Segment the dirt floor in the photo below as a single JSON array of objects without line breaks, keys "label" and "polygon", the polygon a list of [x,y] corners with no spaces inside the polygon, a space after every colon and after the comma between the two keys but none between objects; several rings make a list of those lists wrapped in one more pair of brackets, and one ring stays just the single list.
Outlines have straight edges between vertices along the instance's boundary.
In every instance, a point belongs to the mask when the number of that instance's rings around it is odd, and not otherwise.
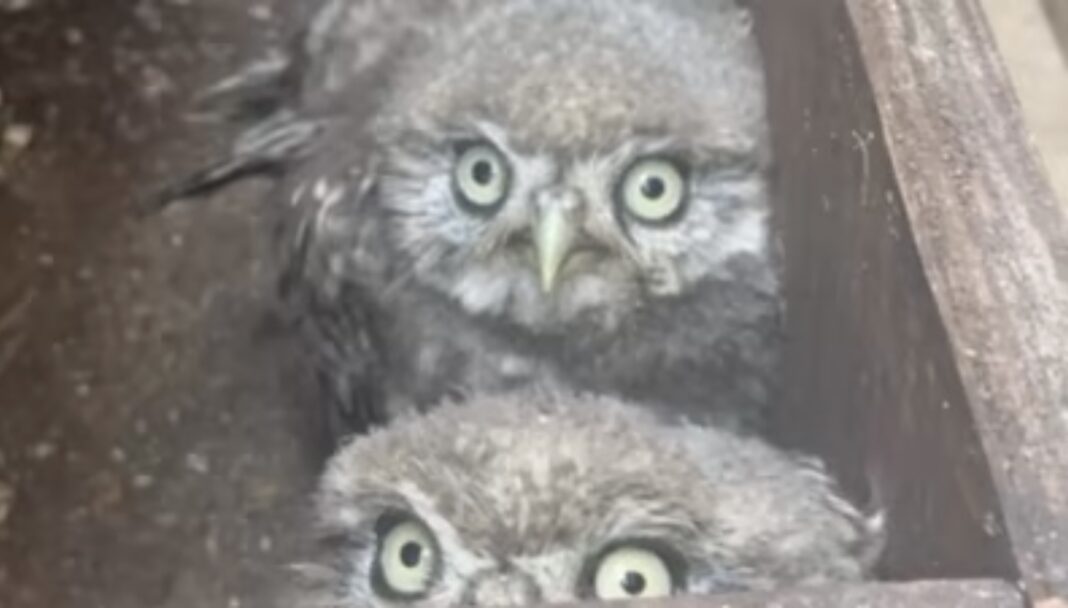
[{"label": "dirt floor", "polygon": [[292,341],[272,316],[274,270],[268,261],[267,212],[259,198],[266,185],[250,183],[211,200],[139,221],[130,208],[156,187],[219,148],[227,133],[183,121],[182,110],[192,93],[281,39],[294,20],[287,18],[295,2],[255,3],[239,0],[0,0],[0,465],[0,606],[7,608],[108,608],[269,606],[297,549],[297,534],[323,446],[316,412],[307,402],[311,393]]}]

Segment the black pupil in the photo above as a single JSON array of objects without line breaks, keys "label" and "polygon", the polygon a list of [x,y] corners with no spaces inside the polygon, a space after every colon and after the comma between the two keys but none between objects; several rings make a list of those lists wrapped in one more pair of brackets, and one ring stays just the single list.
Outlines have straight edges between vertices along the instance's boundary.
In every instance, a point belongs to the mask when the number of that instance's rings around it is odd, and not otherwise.
[{"label": "black pupil", "polygon": [[485,186],[491,183],[494,175],[494,168],[492,163],[486,160],[477,161],[472,168],[472,176],[476,183]]},{"label": "black pupil", "polygon": [[621,586],[629,595],[634,596],[640,595],[646,589],[646,581],[643,575],[629,570],[624,576],[621,582]]},{"label": "black pupil", "polygon": [[401,561],[406,568],[413,568],[419,565],[421,558],[422,548],[417,542],[408,542],[402,546],[400,553]]},{"label": "black pupil", "polygon": [[643,195],[650,199],[658,199],[662,197],[666,190],[666,186],[663,180],[657,177],[649,177],[642,183],[641,190]]}]

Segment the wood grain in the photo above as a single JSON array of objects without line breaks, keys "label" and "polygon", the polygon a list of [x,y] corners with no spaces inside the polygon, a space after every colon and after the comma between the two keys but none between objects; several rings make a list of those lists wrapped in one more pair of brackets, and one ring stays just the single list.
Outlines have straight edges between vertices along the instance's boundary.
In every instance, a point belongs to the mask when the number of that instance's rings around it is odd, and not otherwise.
[{"label": "wood grain", "polygon": [[770,110],[778,168],[774,180],[786,262],[788,313],[787,404],[776,416],[777,438],[788,445],[823,456],[857,501],[870,498],[889,515],[889,540],[879,575],[890,580],[953,578],[1017,577],[1016,561],[1004,531],[998,498],[941,319],[911,235],[874,99],[845,3],[822,0],[765,0],[753,4],[768,71]]},{"label": "wood grain", "polygon": [[945,328],[975,422],[989,461],[1016,559],[1031,599],[1037,602],[1068,597],[1068,221],[1036,162],[1036,153],[1029,143],[1018,105],[980,9],[973,0],[848,0],[847,5],[857,34],[910,228]]},{"label": "wood grain", "polygon": [[1024,608],[1025,604],[1021,594],[1009,584],[998,581],[954,581],[950,582],[927,582],[893,585],[864,585],[791,590],[772,593],[699,597],[693,596],[655,602],[610,604],[616,606],[668,608],[934,608]]}]

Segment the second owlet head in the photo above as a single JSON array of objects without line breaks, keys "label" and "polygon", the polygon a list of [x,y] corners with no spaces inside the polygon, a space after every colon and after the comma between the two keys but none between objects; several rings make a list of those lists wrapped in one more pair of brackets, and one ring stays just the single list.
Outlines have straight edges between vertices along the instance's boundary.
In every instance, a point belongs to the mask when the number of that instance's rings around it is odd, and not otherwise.
[{"label": "second owlet head", "polygon": [[865,579],[882,543],[880,518],[865,518],[841,496],[817,462],[778,451],[764,443],[711,428],[662,425],[644,411],[608,398],[533,391],[506,396],[482,397],[462,405],[445,405],[422,417],[402,417],[386,428],[354,439],[334,457],[323,478],[318,503],[321,528],[331,550],[321,564],[305,568],[314,580],[296,605],[302,608],[388,606],[497,606],[737,592]]}]

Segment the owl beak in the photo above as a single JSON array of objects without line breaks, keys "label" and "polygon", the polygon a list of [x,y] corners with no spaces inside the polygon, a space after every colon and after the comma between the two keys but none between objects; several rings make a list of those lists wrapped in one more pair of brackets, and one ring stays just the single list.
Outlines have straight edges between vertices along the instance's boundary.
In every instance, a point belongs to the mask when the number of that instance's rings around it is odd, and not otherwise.
[{"label": "owl beak", "polygon": [[575,229],[572,216],[567,210],[556,206],[551,206],[538,215],[534,229],[534,241],[537,254],[542,288],[545,293],[551,293],[555,288],[560,272],[571,250],[575,237]]}]

